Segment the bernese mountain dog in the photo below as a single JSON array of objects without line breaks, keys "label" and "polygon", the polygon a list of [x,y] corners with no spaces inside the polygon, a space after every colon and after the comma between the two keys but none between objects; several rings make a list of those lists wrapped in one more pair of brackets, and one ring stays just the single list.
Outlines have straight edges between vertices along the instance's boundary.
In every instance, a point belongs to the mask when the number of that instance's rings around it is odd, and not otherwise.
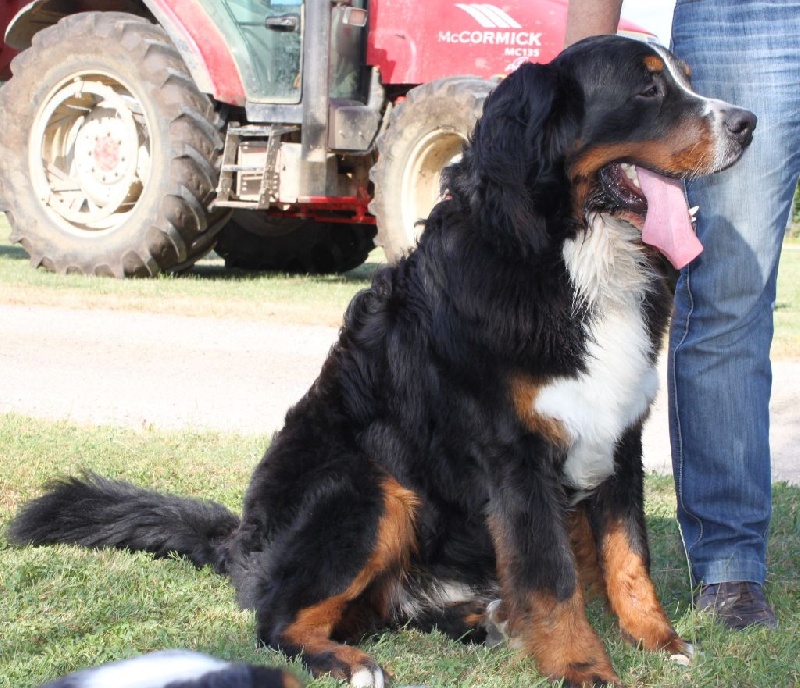
[{"label": "bernese mountain dog", "polygon": [[524,64],[495,88],[461,158],[447,173],[447,191],[431,213],[416,249],[394,266],[383,268],[349,306],[338,338],[311,389],[291,410],[253,474],[240,518],[220,505],[164,495],[89,473],[52,482],[45,494],[26,505],[10,526],[13,543],[59,543],[144,550],[163,557],[174,551],[230,577],[242,605],[255,611],[258,642],[302,659],[314,675],[328,673],[359,687],[384,687],[390,675],[354,643],[366,634],[401,625],[440,630],[462,640],[480,641],[501,633],[545,674],[570,686],[620,684],[606,652],[585,614],[584,589],[589,583],[604,594],[626,640],[645,649],[686,656],[692,649],[675,633],[652,584],[643,505],[642,428],[657,390],[656,360],[671,310],[665,254],[680,266],[699,252],[681,185],[683,179],[721,171],[737,161],[751,141],[756,121],[752,113],[692,91],[688,68],[662,47],[610,35],[577,42],[549,64]]}]

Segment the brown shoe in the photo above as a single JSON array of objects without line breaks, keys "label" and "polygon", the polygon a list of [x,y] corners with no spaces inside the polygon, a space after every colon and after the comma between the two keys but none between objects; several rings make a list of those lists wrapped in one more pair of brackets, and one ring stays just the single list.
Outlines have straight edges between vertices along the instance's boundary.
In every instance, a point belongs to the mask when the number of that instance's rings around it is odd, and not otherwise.
[{"label": "brown shoe", "polygon": [[741,581],[702,585],[695,599],[695,605],[698,611],[714,614],[715,619],[731,630],[740,630],[750,627],[777,628],[777,621],[772,608],[767,602],[761,585],[755,582]]}]

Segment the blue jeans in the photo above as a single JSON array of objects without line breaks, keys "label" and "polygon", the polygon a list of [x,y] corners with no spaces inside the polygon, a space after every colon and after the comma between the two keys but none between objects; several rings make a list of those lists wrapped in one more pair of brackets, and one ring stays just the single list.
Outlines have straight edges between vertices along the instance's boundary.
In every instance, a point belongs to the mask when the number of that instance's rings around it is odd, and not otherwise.
[{"label": "blue jeans", "polygon": [[800,0],[678,0],[673,21],[673,51],[691,65],[693,85],[698,92],[746,107],[759,116],[753,144],[738,164],[726,172],[686,184],[690,205],[699,205],[697,232],[705,251],[682,271],[677,285],[668,359],[670,429],[679,521],[695,584],[734,581],[765,582],[767,534],[771,513],[771,477],[769,438],[770,360],[777,267],[792,197],[800,169]]}]

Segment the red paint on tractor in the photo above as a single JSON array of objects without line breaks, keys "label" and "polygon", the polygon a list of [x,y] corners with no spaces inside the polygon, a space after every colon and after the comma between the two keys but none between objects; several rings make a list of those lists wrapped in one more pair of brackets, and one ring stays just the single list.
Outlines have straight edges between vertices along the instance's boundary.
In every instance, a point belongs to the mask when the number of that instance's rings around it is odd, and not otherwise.
[{"label": "red paint on tractor", "polygon": [[374,216],[369,213],[368,206],[370,198],[365,189],[360,189],[358,195],[337,197],[327,196],[306,196],[298,197],[297,204],[285,209],[281,214],[285,216],[309,218],[324,222],[369,224],[374,225],[376,221]]},{"label": "red paint on tractor", "polygon": [[[367,53],[367,62],[380,68],[384,84],[420,84],[456,74],[470,74],[485,78],[507,75],[523,62],[549,62],[563,49],[568,0],[504,0],[495,4],[451,0],[421,3],[417,0],[381,0],[370,3],[370,30]],[[645,30],[623,19],[619,29],[645,34]]]},{"label": "red paint on tractor", "polygon": [[151,4],[168,17],[173,27],[180,32],[182,36],[201,58],[213,86],[213,96],[218,100],[232,104],[244,105],[246,100],[245,90],[233,57],[224,38],[200,2],[193,0],[150,0]]},{"label": "red paint on tractor", "polygon": [[11,61],[18,51],[10,47],[2,40],[5,34],[6,30],[12,19],[24,6],[28,4],[27,0],[9,0],[5,2],[0,2],[0,81],[8,80],[11,76],[9,65]]}]

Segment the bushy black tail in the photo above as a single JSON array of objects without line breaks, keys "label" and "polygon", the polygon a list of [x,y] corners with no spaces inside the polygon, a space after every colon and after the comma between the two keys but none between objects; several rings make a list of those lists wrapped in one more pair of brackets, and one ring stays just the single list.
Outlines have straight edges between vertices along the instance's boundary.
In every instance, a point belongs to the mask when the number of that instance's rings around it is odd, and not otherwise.
[{"label": "bushy black tail", "polygon": [[172,553],[182,554],[198,567],[211,564],[218,573],[225,573],[226,541],[239,524],[239,518],[220,504],[162,494],[120,481],[113,481],[88,473],[80,477],[68,477],[50,483],[45,494],[26,504],[11,524],[8,537],[12,543],[41,545],[60,543],[102,548],[116,548],[150,552],[159,558]]}]

